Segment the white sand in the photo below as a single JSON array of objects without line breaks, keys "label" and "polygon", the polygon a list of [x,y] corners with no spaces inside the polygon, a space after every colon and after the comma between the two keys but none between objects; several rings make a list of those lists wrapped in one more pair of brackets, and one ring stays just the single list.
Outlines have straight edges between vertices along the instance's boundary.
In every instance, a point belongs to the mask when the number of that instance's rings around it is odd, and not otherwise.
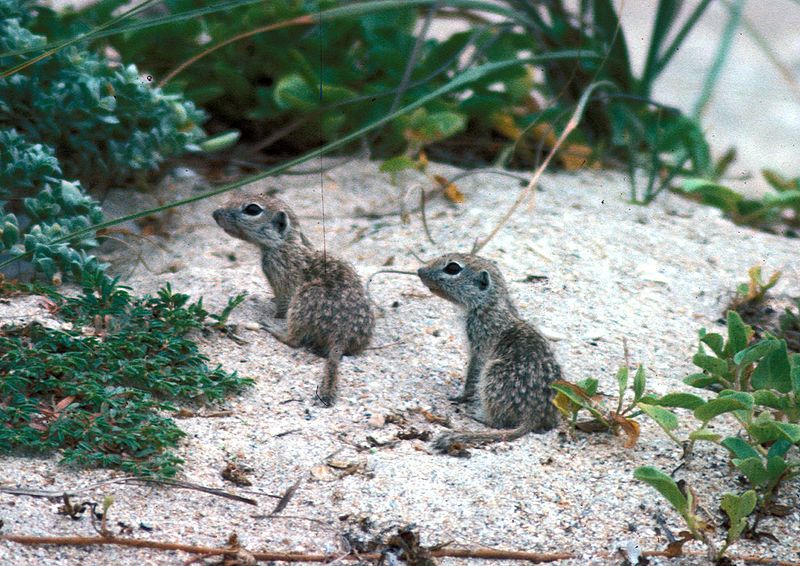
[{"label": "white sand", "polygon": [[[320,520],[253,518],[269,514],[276,500],[255,494],[259,508],[195,492],[110,484],[79,499],[101,501],[104,494],[115,497],[110,519],[134,526],[133,536],[211,546],[222,545],[233,531],[249,550],[343,551],[340,534],[348,530],[367,539],[394,525],[416,523],[425,545],[453,541],[453,546],[481,546],[545,552],[573,552],[581,557],[568,564],[620,563],[607,557],[620,541],[635,539],[647,550],[666,546],[653,517],[662,512],[674,533],[682,529],[680,519],[652,489],[631,477],[635,467],[647,464],[669,470],[678,464],[679,452],[651,421],[642,419],[642,437],[634,449],[624,450],[621,439],[605,434],[584,435],[573,441],[556,431],[473,451],[471,460],[431,454],[422,440],[403,441],[393,447],[357,451],[352,445],[367,446],[366,436],[388,441],[401,429],[395,423],[376,428],[377,415],[401,414],[418,430],[442,431],[413,411],[418,407],[451,418],[456,427],[481,428],[458,413],[445,398],[458,390],[466,358],[460,322],[450,305],[430,295],[414,276],[376,276],[370,290],[386,315],[379,319],[373,345],[399,344],[343,360],[338,402],[332,410],[319,407],[312,400],[324,361],[304,351],[292,350],[254,328],[271,294],[259,269],[257,251],[225,235],[211,220],[214,199],[178,210],[168,226],[172,238],[158,240],[163,250],[145,243],[141,249],[148,268],[132,264],[138,250],[121,249],[111,255],[137,292],[151,292],[169,281],[175,290],[202,297],[208,309],[219,310],[230,295],[247,290],[251,297],[230,316],[247,346],[218,335],[200,341],[213,363],[257,379],[255,387],[223,404],[234,416],[179,420],[188,435],[177,451],[186,461],[182,479],[243,493],[219,476],[229,459],[250,468],[251,490],[280,495],[298,479],[305,479],[282,515]],[[605,393],[615,392],[614,374],[622,359],[622,338],[626,336],[633,361],[647,364],[650,392],[686,389],[679,380],[693,370],[690,360],[699,326],[720,330],[717,322],[730,293],[752,264],[763,263],[767,272],[785,272],[776,294],[800,295],[798,242],[733,225],[714,210],[668,195],[647,209],[626,204],[627,184],[624,176],[603,172],[545,177],[533,211],[522,210],[481,253],[499,262],[523,315],[561,339],[553,344],[569,380],[597,376]],[[486,234],[517,194],[519,184],[506,177],[479,175],[458,182],[468,201],[459,207],[435,198],[429,203],[428,218],[437,246],[426,242],[418,214],[405,226],[394,215],[372,220],[354,217],[354,211],[386,212],[396,209],[397,190],[373,163],[353,162],[324,175],[327,249],[353,262],[364,278],[394,257],[394,269],[416,269],[413,253],[425,258],[448,251],[467,251],[475,238]],[[179,564],[189,556],[120,548],[34,548],[0,542],[0,564]],[[57,505],[46,500],[0,494],[3,534],[94,534],[87,516],[77,522],[55,513]],[[73,471],[57,465],[56,458],[2,458],[0,485],[69,490],[119,475],[110,471]],[[717,521],[716,501],[720,492],[744,490],[728,470],[724,451],[703,445],[685,477]],[[312,241],[321,246],[320,176],[269,179],[254,190],[276,189],[294,205]],[[764,520],[761,526],[782,541],[740,542],[731,552],[798,560],[800,549],[800,517],[796,511],[789,518]],[[336,464],[355,463],[363,471],[347,476],[319,465],[334,451]],[[172,187],[155,196],[173,200],[190,189]],[[370,534],[360,532],[356,524],[363,519],[374,525]],[[454,168],[433,164],[433,173],[454,174]],[[546,275],[544,282],[520,282],[528,275]],[[797,481],[783,493],[797,498]]]}]

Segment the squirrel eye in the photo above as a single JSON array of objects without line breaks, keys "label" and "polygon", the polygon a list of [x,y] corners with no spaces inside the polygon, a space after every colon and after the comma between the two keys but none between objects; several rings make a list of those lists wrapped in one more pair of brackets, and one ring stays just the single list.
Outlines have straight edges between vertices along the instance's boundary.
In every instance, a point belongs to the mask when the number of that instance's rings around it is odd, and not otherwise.
[{"label": "squirrel eye", "polygon": [[256,216],[260,214],[264,210],[258,204],[252,203],[243,208],[243,212],[248,215],[252,216]]},{"label": "squirrel eye", "polygon": [[463,268],[456,262],[450,262],[445,266],[443,270],[445,274],[451,275],[455,275],[462,271]]}]

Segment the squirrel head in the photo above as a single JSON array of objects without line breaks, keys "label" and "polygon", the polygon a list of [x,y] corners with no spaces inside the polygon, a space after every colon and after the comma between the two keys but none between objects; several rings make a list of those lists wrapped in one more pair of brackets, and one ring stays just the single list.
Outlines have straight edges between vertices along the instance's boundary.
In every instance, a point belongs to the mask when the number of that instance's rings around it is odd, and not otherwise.
[{"label": "squirrel head", "polygon": [[467,254],[452,253],[435,258],[419,269],[418,274],[423,283],[430,289],[433,294],[469,309],[500,303],[505,304],[509,302],[505,280],[494,262],[478,256]]},{"label": "squirrel head", "polygon": [[212,215],[217,224],[232,236],[257,245],[263,248],[277,248],[287,243],[299,243],[311,249],[311,245],[302,232],[297,218],[285,202],[278,198],[259,195],[255,196],[240,197],[230,201],[223,207],[215,210]]}]

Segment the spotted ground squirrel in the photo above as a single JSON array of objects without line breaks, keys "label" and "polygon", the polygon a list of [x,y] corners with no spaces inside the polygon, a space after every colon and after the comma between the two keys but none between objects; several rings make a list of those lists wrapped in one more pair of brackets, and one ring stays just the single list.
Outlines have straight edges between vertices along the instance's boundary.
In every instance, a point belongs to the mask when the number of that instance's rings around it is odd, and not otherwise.
[{"label": "spotted ground squirrel", "polygon": [[468,415],[491,428],[511,430],[492,432],[456,432],[444,434],[434,441],[434,447],[445,452],[460,444],[487,443],[518,438],[530,432],[543,432],[554,427],[558,420],[557,409],[551,404],[552,392],[549,384],[561,377],[561,369],[545,338],[529,323],[520,318],[510,296],[504,279],[494,262],[470,254],[450,254],[434,259],[418,270],[418,275],[432,293],[458,305],[466,311],[466,328],[470,352],[463,394],[451,400],[467,404]]},{"label": "spotted ground squirrel", "polygon": [[258,246],[262,253],[261,266],[275,295],[276,318],[286,318],[285,327],[274,320],[267,320],[261,325],[280,341],[294,348],[305,347],[316,354],[328,358],[317,396],[324,405],[330,406],[334,401],[338,376],[338,366],[342,356],[360,353],[368,346],[374,326],[374,316],[360,279],[350,264],[315,250],[302,232],[297,218],[285,202],[278,198],[259,196],[239,198],[214,211],[213,216],[218,225],[230,235]]}]

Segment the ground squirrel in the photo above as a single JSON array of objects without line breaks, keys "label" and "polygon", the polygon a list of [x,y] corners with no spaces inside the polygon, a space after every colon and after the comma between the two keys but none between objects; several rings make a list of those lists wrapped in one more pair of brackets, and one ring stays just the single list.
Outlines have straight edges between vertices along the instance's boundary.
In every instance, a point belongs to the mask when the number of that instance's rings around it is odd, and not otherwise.
[{"label": "ground squirrel", "polygon": [[275,295],[276,318],[286,318],[286,328],[272,320],[263,322],[262,326],[280,341],[294,348],[304,347],[321,356],[328,356],[322,381],[317,394],[324,405],[331,406],[335,396],[339,361],[344,354],[356,354],[365,349],[370,340],[374,325],[374,318],[368,299],[358,275],[350,264],[315,250],[302,233],[297,218],[285,202],[277,198],[260,196],[234,200],[213,213],[214,219],[228,234],[258,246],[262,253],[261,266]]},{"label": "ground squirrel", "polygon": [[549,384],[561,377],[561,369],[545,338],[529,323],[520,318],[508,292],[504,278],[494,263],[478,256],[466,254],[450,254],[434,259],[418,270],[418,275],[432,293],[466,309],[466,331],[469,342],[470,354],[463,394],[451,400],[467,404],[469,416],[492,428],[512,430],[485,433],[455,432],[440,436],[433,443],[438,450],[447,451],[456,444],[482,443],[516,439],[530,432],[541,432],[554,428],[558,419],[556,408],[551,404],[552,392]]}]

